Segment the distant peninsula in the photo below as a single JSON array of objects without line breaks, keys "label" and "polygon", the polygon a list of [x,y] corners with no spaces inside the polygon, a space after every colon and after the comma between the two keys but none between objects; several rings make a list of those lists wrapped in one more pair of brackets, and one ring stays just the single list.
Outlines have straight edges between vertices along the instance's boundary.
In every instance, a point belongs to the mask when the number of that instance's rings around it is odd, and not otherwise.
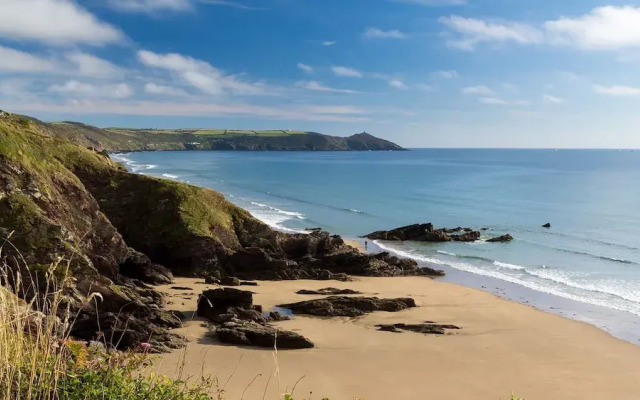
[{"label": "distant peninsula", "polygon": [[286,130],[236,130],[214,129],[153,129],[99,128],[81,123],[65,121],[49,124],[57,134],[86,147],[110,151],[148,151],[193,150],[252,151],[401,151],[405,149],[395,143],[376,137],[365,132],[346,137],[332,136],[313,132]]}]

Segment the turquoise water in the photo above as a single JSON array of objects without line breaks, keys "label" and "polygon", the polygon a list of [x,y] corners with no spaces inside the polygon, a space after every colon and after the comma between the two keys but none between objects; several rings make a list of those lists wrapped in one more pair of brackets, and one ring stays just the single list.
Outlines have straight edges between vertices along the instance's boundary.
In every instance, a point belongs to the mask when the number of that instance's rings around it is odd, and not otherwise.
[{"label": "turquoise water", "polygon": [[[115,155],[133,171],[187,182],[216,189],[272,226],[292,231],[321,227],[338,234],[354,237],[374,231],[420,222],[431,222],[440,227],[487,227],[487,237],[510,232],[516,240],[508,244],[470,243],[421,244],[417,243],[377,243],[381,247],[421,261],[500,280],[564,298],[640,316],[640,151],[544,150],[461,150],[426,149],[404,152],[146,152]],[[541,224],[552,223],[552,229],[543,229]]]}]

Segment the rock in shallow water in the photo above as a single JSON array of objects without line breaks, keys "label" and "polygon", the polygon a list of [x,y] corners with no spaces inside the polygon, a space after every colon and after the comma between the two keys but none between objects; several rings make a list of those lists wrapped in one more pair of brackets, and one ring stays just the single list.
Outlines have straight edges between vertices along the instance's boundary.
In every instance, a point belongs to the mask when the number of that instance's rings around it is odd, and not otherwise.
[{"label": "rock in shallow water", "polygon": [[514,238],[510,235],[508,234],[493,238],[487,240],[487,242],[497,243],[502,242],[509,242],[513,240]]},{"label": "rock in shallow water", "polygon": [[306,314],[318,316],[339,316],[354,317],[363,315],[370,312],[379,311],[395,312],[411,308],[416,307],[415,301],[410,298],[380,299],[376,297],[354,297],[332,296],[326,298],[306,301],[295,303],[279,305],[278,307],[289,309],[298,314]]}]

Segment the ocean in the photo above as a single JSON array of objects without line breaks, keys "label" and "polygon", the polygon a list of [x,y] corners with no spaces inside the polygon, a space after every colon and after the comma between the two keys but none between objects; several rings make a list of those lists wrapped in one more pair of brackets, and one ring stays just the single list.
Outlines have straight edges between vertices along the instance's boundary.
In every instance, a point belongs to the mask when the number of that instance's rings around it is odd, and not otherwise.
[{"label": "ocean", "polygon": [[[596,325],[623,339],[640,344],[640,151],[588,150],[489,150],[467,149],[415,149],[405,152],[144,152],[113,155],[133,172],[173,179],[215,189],[271,226],[288,232],[298,232],[317,227],[348,237],[355,238],[373,231],[390,229],[408,224],[431,222],[438,227],[456,227],[487,228],[486,237],[509,233],[516,239],[510,243],[447,243],[371,242],[369,248],[389,251],[446,269],[447,280],[491,291],[501,296]],[[542,228],[545,223],[553,225],[550,229]]]}]

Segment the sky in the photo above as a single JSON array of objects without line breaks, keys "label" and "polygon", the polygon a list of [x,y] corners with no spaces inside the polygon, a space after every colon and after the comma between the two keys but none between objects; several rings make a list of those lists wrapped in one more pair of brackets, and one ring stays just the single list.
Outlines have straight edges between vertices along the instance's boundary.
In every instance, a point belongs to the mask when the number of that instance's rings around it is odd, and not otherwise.
[{"label": "sky", "polygon": [[300,129],[342,136],[365,131],[410,147],[640,148],[640,1],[550,0],[0,0],[0,109],[29,115],[48,121],[73,120],[103,127],[269,129]]}]

